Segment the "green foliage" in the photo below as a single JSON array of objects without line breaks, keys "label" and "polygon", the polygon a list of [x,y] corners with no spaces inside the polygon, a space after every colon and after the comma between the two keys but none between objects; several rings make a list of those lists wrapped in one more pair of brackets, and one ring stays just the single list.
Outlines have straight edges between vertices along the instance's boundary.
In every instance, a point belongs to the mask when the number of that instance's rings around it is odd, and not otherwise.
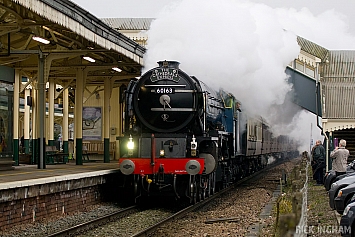
[{"label": "green foliage", "polygon": [[279,200],[279,214],[283,214],[292,213],[293,209],[292,211],[292,201],[290,196],[286,195],[282,196]]}]

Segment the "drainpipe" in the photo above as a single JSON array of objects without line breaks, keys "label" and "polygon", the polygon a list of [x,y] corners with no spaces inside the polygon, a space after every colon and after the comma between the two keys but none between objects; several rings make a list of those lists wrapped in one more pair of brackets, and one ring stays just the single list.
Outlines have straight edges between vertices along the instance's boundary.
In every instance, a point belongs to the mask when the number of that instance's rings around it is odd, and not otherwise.
[{"label": "drainpipe", "polygon": [[319,65],[321,61],[316,62],[316,92],[315,90],[316,96],[316,118],[317,122],[316,123],[318,128],[320,128],[321,132],[321,134],[325,136],[326,140],[326,149],[325,147],[326,153],[326,172],[328,172],[329,168],[328,162],[329,158],[328,154],[329,146],[329,139],[325,132],[324,134],[323,128],[319,123],[318,103],[320,96],[318,92],[318,88],[320,84],[319,81]]}]

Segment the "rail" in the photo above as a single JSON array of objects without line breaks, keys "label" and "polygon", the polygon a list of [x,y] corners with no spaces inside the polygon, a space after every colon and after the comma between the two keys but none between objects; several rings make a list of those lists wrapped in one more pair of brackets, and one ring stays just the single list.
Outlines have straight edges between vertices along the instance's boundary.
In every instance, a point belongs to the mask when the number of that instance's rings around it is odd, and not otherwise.
[{"label": "rail", "polygon": [[89,230],[113,221],[124,217],[132,213],[134,213],[138,211],[137,206],[132,206],[122,210],[109,214],[81,224],[77,225],[61,231],[48,235],[48,237],[73,236],[85,232]]}]

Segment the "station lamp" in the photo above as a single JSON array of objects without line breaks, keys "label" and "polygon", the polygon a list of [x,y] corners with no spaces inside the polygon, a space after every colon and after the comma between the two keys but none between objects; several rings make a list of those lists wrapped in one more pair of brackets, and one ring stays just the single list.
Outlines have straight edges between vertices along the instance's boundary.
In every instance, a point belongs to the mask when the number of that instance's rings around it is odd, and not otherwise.
[{"label": "station lamp", "polygon": [[50,42],[50,41],[41,37],[37,36],[33,36],[32,39],[38,42],[45,44],[49,44]]},{"label": "station lamp", "polygon": [[90,62],[95,62],[95,59],[92,58],[88,56],[85,56],[82,58]]},{"label": "station lamp", "polygon": [[119,72],[123,71],[121,69],[117,67],[113,67],[112,70]]}]

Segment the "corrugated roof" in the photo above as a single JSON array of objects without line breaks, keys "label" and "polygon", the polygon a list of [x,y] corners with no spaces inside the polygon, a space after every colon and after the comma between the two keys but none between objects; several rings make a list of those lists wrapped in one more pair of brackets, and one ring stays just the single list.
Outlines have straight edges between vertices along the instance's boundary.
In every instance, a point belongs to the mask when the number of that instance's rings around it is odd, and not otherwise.
[{"label": "corrugated roof", "polygon": [[355,97],[355,50],[331,50],[329,52],[328,61],[322,65],[322,87],[324,98],[324,105],[326,110],[325,116],[326,118],[347,119],[351,119],[355,118],[355,109],[354,105]]},{"label": "corrugated roof", "polygon": [[319,58],[323,61],[326,61],[327,58],[329,53],[329,50],[325,49],[325,48],[318,45],[310,41],[299,36],[297,36],[297,41],[300,46],[302,50],[310,54]]},{"label": "corrugated roof", "polygon": [[352,78],[351,82],[352,81],[354,81],[355,73],[355,51],[353,50],[331,50],[329,56],[328,63],[325,65],[323,70],[324,76],[331,77],[336,77],[343,78],[343,82],[347,82],[345,78]]},{"label": "corrugated roof", "polygon": [[118,30],[148,30],[150,27],[151,22],[155,19],[153,18],[101,18],[102,21],[111,27]]}]

